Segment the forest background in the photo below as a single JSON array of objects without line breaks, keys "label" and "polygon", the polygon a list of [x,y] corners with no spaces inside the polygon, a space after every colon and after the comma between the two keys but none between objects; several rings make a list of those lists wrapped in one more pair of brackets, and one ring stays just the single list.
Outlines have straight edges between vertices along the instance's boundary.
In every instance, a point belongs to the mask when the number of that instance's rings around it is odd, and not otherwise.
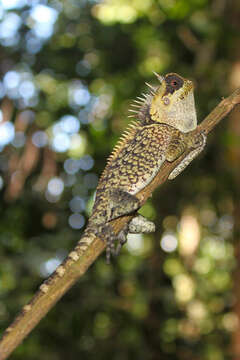
[{"label": "forest background", "polygon": [[[0,96],[1,100],[0,123],[0,330],[0,335],[24,304],[29,300],[43,280],[50,275],[79,239],[90,213],[98,178],[115,143],[129,122],[128,111],[131,100],[146,90],[145,81],[157,84],[152,71],[160,73],[176,72],[195,81],[195,97],[199,122],[226,96],[240,84],[240,4],[238,0],[104,0],[54,0],[50,1],[2,0],[0,4]],[[67,359],[126,359],[237,360],[240,355],[240,115],[237,107],[210,135],[205,152],[175,180],[164,184],[142,208],[140,212],[156,223],[157,231],[152,235],[132,235],[118,258],[108,267],[103,254],[79,282],[55,307],[10,358],[14,360]]]}]

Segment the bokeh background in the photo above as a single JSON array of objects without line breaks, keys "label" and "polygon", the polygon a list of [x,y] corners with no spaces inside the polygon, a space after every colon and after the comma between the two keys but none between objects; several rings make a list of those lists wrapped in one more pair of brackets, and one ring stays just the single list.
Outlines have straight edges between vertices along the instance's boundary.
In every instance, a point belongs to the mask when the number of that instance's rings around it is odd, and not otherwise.
[{"label": "bokeh background", "polygon": [[[1,0],[0,5],[0,96],[1,100],[0,123],[0,334],[9,324],[21,307],[29,300],[43,280],[49,276],[79,239],[91,210],[96,185],[107,158],[118,138],[129,122],[128,111],[130,101],[146,89],[145,81],[156,83],[152,71],[163,74],[174,71],[196,82],[195,94],[198,117],[201,121],[217,103],[240,84],[240,5],[239,0],[44,0]],[[175,180],[164,184],[140,211],[158,225],[154,235],[130,237],[120,256],[108,267],[103,254],[72,290],[62,299],[10,358],[14,360],[101,359],[123,360],[128,359],[211,360],[240,359],[240,118],[239,107],[219,125],[209,137],[207,150]]]}]

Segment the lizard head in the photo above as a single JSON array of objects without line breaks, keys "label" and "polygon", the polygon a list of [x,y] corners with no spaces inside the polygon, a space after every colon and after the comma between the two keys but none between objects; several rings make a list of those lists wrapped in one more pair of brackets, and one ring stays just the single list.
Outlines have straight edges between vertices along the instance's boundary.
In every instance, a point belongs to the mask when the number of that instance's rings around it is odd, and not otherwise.
[{"label": "lizard head", "polygon": [[197,120],[193,92],[193,85],[192,81],[186,79],[175,73],[170,73],[165,76],[161,76],[155,73],[161,84],[155,91],[152,97],[149,109],[150,117],[153,122],[162,123],[172,126],[185,133],[196,128],[197,124]]}]

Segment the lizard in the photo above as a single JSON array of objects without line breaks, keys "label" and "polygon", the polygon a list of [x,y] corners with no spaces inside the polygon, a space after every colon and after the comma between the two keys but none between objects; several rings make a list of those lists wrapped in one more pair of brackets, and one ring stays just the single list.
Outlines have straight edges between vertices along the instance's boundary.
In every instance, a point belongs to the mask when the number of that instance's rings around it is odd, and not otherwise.
[{"label": "lizard", "polygon": [[[54,304],[73,284],[81,274],[83,270],[79,272],[76,267],[82,256],[84,256],[96,237],[106,241],[106,255],[108,264],[112,254],[117,255],[127,238],[127,233],[146,233],[155,231],[155,225],[137,213],[141,203],[141,198],[135,196],[153,180],[160,170],[162,165],[165,161],[172,162],[182,155],[184,151],[189,150],[188,155],[173,169],[168,178],[173,179],[183,171],[186,167],[204,148],[207,136],[203,133],[193,134],[197,126],[197,120],[193,90],[193,82],[173,73],[162,76],[155,74],[160,84],[156,87],[150,85],[150,92],[138,98],[133,104],[136,109],[132,109],[135,119],[127,129],[116,145],[99,180],[96,192],[95,200],[89,222],[83,235],[75,247],[53,273],[40,287],[32,299],[22,310],[11,325],[6,329],[0,342],[0,360],[4,360],[40,320]],[[118,234],[114,233],[111,223],[114,219],[131,214],[135,215],[126,226]],[[114,246],[117,239],[118,245]]]},{"label": "lizard", "polygon": [[[136,213],[140,206],[140,201],[135,195],[149,184],[159,171],[164,161],[174,161],[187,149],[191,149],[190,154],[184,158],[180,164],[170,174],[168,178],[173,179],[184,170],[187,165],[203,150],[206,142],[206,137],[203,133],[193,136],[191,132],[197,127],[197,120],[193,90],[193,82],[182,77],[175,73],[170,73],[164,76],[154,73],[161,85],[154,87],[147,83],[150,88],[150,92],[137,99],[132,105],[137,109],[131,109],[138,121],[131,123],[115,147],[100,178],[96,191],[96,198],[88,225],[87,232],[94,233],[107,241],[106,254],[108,264],[112,253],[117,255],[127,239],[127,233],[147,233],[155,231],[155,224]],[[116,237],[111,227],[111,221],[119,217],[132,213],[137,214]],[[117,238],[119,242],[116,249],[114,244]]]}]

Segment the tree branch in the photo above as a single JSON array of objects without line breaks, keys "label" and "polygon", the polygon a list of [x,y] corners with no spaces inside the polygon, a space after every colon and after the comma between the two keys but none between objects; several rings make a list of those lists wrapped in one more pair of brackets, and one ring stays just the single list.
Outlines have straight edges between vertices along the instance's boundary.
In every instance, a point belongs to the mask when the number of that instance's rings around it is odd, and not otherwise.
[{"label": "tree branch", "polygon": [[[44,283],[40,287],[40,289],[29,303],[23,307],[22,311],[16,318],[12,324],[6,330],[0,342],[0,360],[5,360],[55,304],[74,284],[87,270],[88,268],[102,252],[106,245],[102,240],[96,237],[88,238],[83,235],[84,244],[80,246],[79,243],[64,262],[57,269],[51,277]],[[227,98],[222,100],[216,107],[202,122],[193,133],[198,133],[203,132],[207,134],[238,104],[240,104],[240,87]],[[148,186],[136,195],[140,200],[142,206],[155,189],[166,181],[170,173],[182,160],[190,151],[186,151],[184,154],[172,163],[165,161],[157,175]],[[125,216],[112,221],[112,225],[116,233],[121,230],[126,223],[133,217],[131,216]]]}]

